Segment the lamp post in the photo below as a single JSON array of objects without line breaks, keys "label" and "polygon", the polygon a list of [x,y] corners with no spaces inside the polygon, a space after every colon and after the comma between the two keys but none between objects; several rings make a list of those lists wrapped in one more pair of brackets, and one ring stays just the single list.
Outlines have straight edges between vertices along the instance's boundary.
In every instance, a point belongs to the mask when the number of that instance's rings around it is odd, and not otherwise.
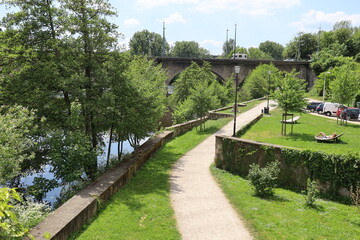
[{"label": "lamp post", "polygon": [[240,66],[236,66],[234,67],[235,73],[235,97],[234,114],[234,124],[233,133],[233,137],[235,137],[236,133],[236,120],[237,104],[237,96],[238,80],[238,75],[240,72]]},{"label": "lamp post", "polygon": [[267,112],[269,115],[269,105],[270,91],[270,78],[272,71],[268,71],[268,90],[267,105]]},{"label": "lamp post", "polygon": [[331,72],[325,72],[324,75],[324,79],[323,94],[323,102],[325,102],[325,92],[326,78],[326,74],[329,74]]}]

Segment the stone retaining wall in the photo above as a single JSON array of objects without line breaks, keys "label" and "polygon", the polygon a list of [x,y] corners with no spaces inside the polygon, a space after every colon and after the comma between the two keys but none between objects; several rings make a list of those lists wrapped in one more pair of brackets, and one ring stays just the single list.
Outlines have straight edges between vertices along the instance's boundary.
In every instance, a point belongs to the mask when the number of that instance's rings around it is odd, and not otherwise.
[{"label": "stone retaining wall", "polygon": [[127,183],[141,165],[149,159],[151,155],[159,149],[165,142],[173,137],[173,132],[167,131],[151,138],[133,152],[128,158],[115,167],[107,171],[94,182],[74,196],[53,212],[43,221],[31,230],[29,233],[39,240],[46,239],[43,237],[46,232],[50,233],[52,240],[66,240],[71,234],[79,229],[87,221],[96,214],[100,202],[104,201],[108,199],[125,184]]},{"label": "stone retaining wall", "polygon": [[[216,136],[215,165],[219,168],[243,176],[247,176],[250,168],[250,165],[254,163],[258,164],[262,167],[266,166],[267,163],[275,159],[280,162],[280,173],[278,179],[281,186],[289,187],[293,189],[300,190],[306,189],[307,179],[311,177],[311,174],[307,166],[304,165],[304,161],[298,161],[291,159],[286,159],[282,153],[282,149],[285,148],[289,149],[291,147],[259,142],[251,140],[224,136]],[[334,189],[331,188],[332,183],[328,181],[322,181],[315,177],[320,191],[326,193],[331,193]],[[349,197],[349,190],[340,185],[334,190],[341,196]],[[301,150],[295,148],[290,149]]]},{"label": "stone retaining wall", "polygon": [[[281,185],[291,187],[297,189],[304,189],[306,186],[307,178],[309,178],[310,174],[307,168],[299,163],[300,164],[288,162],[282,159],[281,154],[281,150],[284,146],[259,142],[251,140],[224,136],[216,136],[216,140],[215,163],[217,167],[243,176],[247,176],[251,164],[254,163],[259,164],[262,168],[270,161],[276,159],[280,161],[281,165],[281,170],[278,179]],[[272,148],[271,155],[267,151],[268,146]]]}]

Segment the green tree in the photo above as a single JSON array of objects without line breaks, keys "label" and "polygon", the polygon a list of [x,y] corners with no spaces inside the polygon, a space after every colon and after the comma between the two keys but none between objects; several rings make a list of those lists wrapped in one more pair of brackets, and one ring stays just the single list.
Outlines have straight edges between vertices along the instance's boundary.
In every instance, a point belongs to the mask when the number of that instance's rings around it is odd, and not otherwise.
[{"label": "green tree", "polygon": [[279,74],[279,70],[273,65],[262,64],[260,65],[250,72],[250,74],[246,77],[245,82],[242,88],[243,89],[241,93],[244,100],[246,100],[263,97],[269,95],[269,88],[271,92],[275,90],[275,80]]},{"label": "green tree", "polygon": [[330,82],[330,86],[332,97],[332,101],[340,103],[350,105],[353,101],[360,88],[360,75],[359,68],[360,70],[359,64],[346,64],[348,65],[343,65],[332,70],[333,74],[335,78],[334,80]]},{"label": "green tree", "polygon": [[179,123],[199,117],[203,117],[205,112],[218,107],[222,104],[225,104],[229,102],[233,87],[230,83],[223,86],[218,82],[215,75],[211,71],[211,66],[208,62],[204,62],[202,67],[193,62],[189,67],[182,72],[177,80],[174,84],[174,92],[170,97],[172,109],[175,109],[173,116],[174,116],[174,122]]},{"label": "green tree", "polygon": [[[102,142],[101,134],[107,129],[105,108],[100,108],[104,99],[105,90],[108,89],[108,83],[102,71],[104,62],[107,58],[111,50],[116,49],[117,37],[116,26],[108,22],[107,18],[116,14],[112,10],[111,6],[106,0],[94,0],[76,1],[64,0],[63,8],[68,12],[69,19],[67,29],[72,34],[69,36],[73,39],[72,54],[75,56],[73,68],[74,75],[72,77],[79,85],[73,89],[72,95],[76,96],[76,100],[80,103],[81,108],[80,117],[82,120],[82,126],[78,126],[78,129],[82,129],[86,136],[90,139],[91,145],[91,152],[97,152]],[[97,168],[97,161],[96,154],[89,153],[88,163],[85,164],[85,171],[90,178],[94,179]]]},{"label": "green tree", "polygon": [[[299,79],[296,75],[299,75],[294,70],[289,73],[283,73],[284,77],[279,76],[276,80],[276,89],[274,93],[274,97],[277,101],[278,105],[283,111],[286,117],[289,112],[301,112],[303,108],[307,105],[307,101],[305,98],[305,89],[306,83],[303,79]],[[286,123],[282,122],[282,134],[286,136]]]},{"label": "green tree", "polygon": [[150,132],[158,130],[160,118],[165,114],[166,87],[165,82],[167,77],[165,72],[160,65],[156,65],[153,61],[136,55],[125,72],[125,74],[129,82],[130,91],[126,101],[128,105],[123,109],[124,113],[123,114],[126,118],[125,124],[126,128],[124,128],[127,138],[134,147],[138,146],[141,139],[148,136]]},{"label": "green tree", "polygon": [[271,41],[266,41],[261,43],[260,42],[259,49],[263,52],[269,54],[273,59],[278,60],[282,60],[283,58],[283,54],[284,48],[281,44]]},{"label": "green tree", "polygon": [[250,47],[252,48],[248,48],[248,59],[265,60],[271,60],[273,59],[271,55],[262,51],[258,48],[256,48]]},{"label": "green tree", "polygon": [[229,40],[224,42],[222,49],[223,51],[222,56],[225,58],[231,58],[231,52],[233,52],[235,41],[234,39],[229,39]]},{"label": "green tree", "polygon": [[296,37],[286,45],[283,53],[284,57],[284,58],[288,58],[300,60],[305,59],[305,60],[309,60],[311,55],[317,51],[318,44],[318,40],[316,35],[308,33],[304,33],[300,32],[297,37]]},{"label": "green tree", "polygon": [[210,56],[210,52],[207,50],[201,47],[200,47],[198,43],[194,41],[177,41],[171,50],[170,53],[171,56],[180,57],[208,57]]},{"label": "green tree", "polygon": [[329,50],[322,50],[315,54],[314,53],[312,60],[310,64],[311,67],[317,75],[321,74],[323,72],[328,71],[328,70],[354,61],[354,59],[350,57],[344,57],[339,54],[334,55],[332,54],[333,52]]},{"label": "green tree", "polygon": [[[143,31],[136,32],[130,40],[129,45],[130,49],[130,53],[136,55],[144,55],[157,56],[161,56],[162,54],[163,39],[161,35],[153,32],[149,32],[148,30],[141,30]],[[166,42],[165,47],[165,52],[168,52],[169,48],[169,46]]]},{"label": "green tree", "polygon": [[8,107],[6,106],[1,107],[0,122],[0,184],[3,184],[19,174],[21,170],[21,165],[25,160],[30,161],[34,158],[34,154],[32,152],[36,143],[32,138],[31,133],[36,130],[36,126],[34,122],[35,114],[23,107],[17,105]]}]

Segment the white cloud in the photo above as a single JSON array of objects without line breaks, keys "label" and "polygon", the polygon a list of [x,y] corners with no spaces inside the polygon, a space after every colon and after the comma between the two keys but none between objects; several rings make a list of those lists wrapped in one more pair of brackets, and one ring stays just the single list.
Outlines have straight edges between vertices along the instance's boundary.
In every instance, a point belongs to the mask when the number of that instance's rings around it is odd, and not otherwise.
[{"label": "white cloud", "polygon": [[[165,22],[166,24],[179,23],[185,23],[188,21],[178,12],[176,12],[167,17],[160,21],[166,21]],[[161,20],[157,20],[159,21]]]},{"label": "white cloud", "polygon": [[273,15],[276,10],[281,9],[285,9],[297,6],[301,4],[301,0],[245,0],[241,1],[237,0],[211,0],[209,1],[202,1],[197,4],[196,9],[201,12],[206,13],[214,13],[212,12],[227,10],[239,12],[243,14],[247,14],[251,16]]},{"label": "white cloud", "polygon": [[299,30],[303,31],[312,28],[320,26],[322,24],[329,24],[333,25],[337,22],[345,20],[349,20],[351,21],[353,25],[359,25],[360,23],[360,14],[356,14],[350,15],[343,12],[327,13],[322,12],[322,11],[311,10],[304,14],[298,22],[289,23],[291,24],[289,25],[296,26],[297,26]]},{"label": "white cloud", "polygon": [[129,28],[140,24],[140,23],[137,19],[133,18],[129,18],[131,19],[126,19],[124,22],[124,24],[125,28]]},{"label": "white cloud", "polygon": [[199,42],[199,45],[204,48],[210,51],[212,54],[219,55],[222,53],[222,47],[224,42],[222,41],[209,40],[211,39],[207,40],[204,40]]},{"label": "white cloud", "polygon": [[207,48],[205,47],[209,46],[218,47],[222,47],[223,43],[223,41],[218,41],[212,40],[208,39],[210,40],[204,40],[199,43],[201,47]]},{"label": "white cloud", "polygon": [[194,4],[198,2],[198,0],[137,0],[137,6],[141,8],[149,9],[161,6],[167,6],[171,4]]},{"label": "white cloud", "polygon": [[268,15],[272,15],[276,10],[289,8],[301,5],[301,0],[137,0],[137,6],[143,8],[148,9],[162,6],[166,6],[175,4],[182,5],[186,5],[191,9],[204,13],[211,13],[228,10],[230,11],[239,12],[243,14],[247,14],[251,16]]}]

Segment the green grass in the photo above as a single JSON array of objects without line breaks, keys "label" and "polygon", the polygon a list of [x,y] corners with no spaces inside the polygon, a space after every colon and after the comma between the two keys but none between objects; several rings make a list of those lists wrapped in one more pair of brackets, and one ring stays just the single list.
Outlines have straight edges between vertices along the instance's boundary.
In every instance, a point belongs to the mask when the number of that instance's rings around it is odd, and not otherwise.
[{"label": "green grass", "polygon": [[240,177],[216,168],[212,165],[211,170],[213,175],[220,184],[227,197],[234,207],[244,219],[256,239],[272,239],[276,240],[281,239],[291,240],[304,239],[360,239],[360,210],[354,206],[350,206],[320,199],[315,201],[315,208],[310,208],[305,206],[305,196],[301,194],[279,188],[275,189],[275,196],[269,199],[264,199],[254,196],[254,192],[248,181]]},{"label": "green grass", "polygon": [[[299,148],[326,152],[329,153],[334,153],[343,154],[351,152],[360,152],[360,125],[352,124],[349,121],[347,125],[338,125],[336,119],[330,119],[303,113],[298,123],[293,125],[293,134],[288,134],[286,137],[281,135],[281,109],[277,109],[272,111],[270,116],[265,116],[250,128],[241,138],[249,139],[264,142]],[[314,136],[321,131],[329,135],[335,132],[339,134],[344,133],[339,143],[325,143],[317,142],[314,138]],[[291,125],[287,123],[287,133],[290,133]]]},{"label": "green grass", "polygon": [[173,165],[180,157],[200,143],[206,138],[220,129],[232,119],[227,119],[208,121],[204,132],[199,132],[195,129],[180,136],[169,142],[154,155],[123,188],[116,193],[102,208],[97,216],[78,233],[73,236],[72,239],[104,239],[108,240],[127,239],[180,239],[181,237],[176,227],[176,222],[170,201],[170,186],[169,182],[170,172]]}]

